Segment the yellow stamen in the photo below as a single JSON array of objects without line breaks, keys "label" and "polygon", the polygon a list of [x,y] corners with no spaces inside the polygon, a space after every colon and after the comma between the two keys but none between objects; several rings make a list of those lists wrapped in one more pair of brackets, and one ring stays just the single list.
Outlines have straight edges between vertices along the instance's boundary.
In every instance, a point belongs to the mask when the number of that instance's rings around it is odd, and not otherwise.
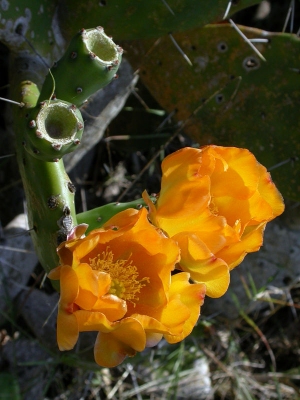
[{"label": "yellow stamen", "polygon": [[99,254],[94,258],[89,260],[92,269],[107,273],[110,275],[112,281],[109,293],[117,296],[125,301],[129,301],[134,304],[140,299],[135,295],[145,286],[147,281],[149,284],[149,278],[145,277],[139,280],[138,277],[137,267],[133,265],[129,258],[125,260],[119,260],[113,261],[114,256],[111,250],[107,246],[106,250]]}]

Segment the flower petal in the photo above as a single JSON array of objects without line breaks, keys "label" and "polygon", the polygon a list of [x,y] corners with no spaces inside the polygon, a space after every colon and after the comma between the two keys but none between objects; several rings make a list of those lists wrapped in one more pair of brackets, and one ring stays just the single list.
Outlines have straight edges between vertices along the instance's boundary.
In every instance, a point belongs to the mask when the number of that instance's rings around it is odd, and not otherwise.
[{"label": "flower petal", "polygon": [[54,280],[59,280],[60,278],[61,266],[59,266],[55,268],[50,271],[47,276],[48,276],[49,279]]},{"label": "flower petal", "polygon": [[[78,243],[76,247],[73,252],[73,261],[72,266],[76,266],[82,262],[81,260],[94,249],[97,245],[99,241],[99,236],[97,235],[87,235],[89,236],[85,238],[80,241],[76,242]],[[62,262],[64,261],[62,258]]]},{"label": "flower petal", "polygon": [[[171,334],[165,334],[164,336],[166,340],[170,343],[176,343],[182,340],[191,333],[200,315],[200,309],[203,304],[206,292],[206,288],[204,284],[189,284],[189,273],[180,273],[173,276],[170,291],[171,304],[173,298],[179,298],[180,302],[189,310],[189,317],[184,319],[180,334],[175,335],[171,330]],[[177,316],[177,311],[175,311],[175,312]]]},{"label": "flower petal", "polygon": [[100,297],[108,293],[109,289],[111,285],[111,276],[107,273],[98,271],[94,271],[98,281],[98,296]]},{"label": "flower petal", "polygon": [[144,350],[146,343],[146,334],[141,324],[136,320],[132,318],[127,318],[113,324],[113,330],[109,333],[99,332],[97,338],[95,345],[94,354],[96,362],[101,366],[110,368],[118,365],[128,356],[134,356],[136,352]]},{"label": "flower petal", "polygon": [[68,306],[73,303],[74,303],[78,295],[79,291],[79,285],[77,276],[75,272],[71,267],[65,265],[61,267],[60,272],[60,303],[62,307]]},{"label": "flower petal", "polygon": [[249,232],[243,235],[240,242],[228,247],[221,250],[218,254],[221,257],[227,262],[230,270],[234,268],[242,262],[247,253],[258,251],[261,246],[263,242],[263,235],[266,224],[267,223],[263,223],[258,226],[254,227],[250,227]]},{"label": "flower petal", "polygon": [[265,167],[259,164],[260,176],[258,190],[261,195],[264,199],[270,206],[273,211],[273,218],[277,216],[282,214],[284,210],[284,204],[282,196],[276,187],[272,180],[271,175],[267,171]]},{"label": "flower petal", "polygon": [[[156,216],[156,218],[164,218],[167,222],[170,218],[171,220],[178,219],[184,219],[184,215],[187,218],[192,215],[196,215],[201,213],[208,207],[210,200],[210,180],[208,176],[200,176],[198,179],[193,181],[185,180],[177,184],[173,183],[172,187],[162,195],[160,195],[157,201],[157,207],[159,208],[159,212]],[[170,232],[170,236],[174,235]],[[192,203],[193,207],[190,207]]]},{"label": "flower petal", "polygon": [[78,296],[76,300],[76,304],[81,308],[89,310],[91,309],[97,300],[98,296],[98,281],[96,276],[89,265],[82,263],[73,269],[76,274],[78,279],[79,289]]},{"label": "flower petal", "polygon": [[100,297],[94,305],[92,311],[99,311],[105,315],[110,321],[115,321],[124,317],[127,311],[127,306],[126,301],[123,300],[113,295],[108,295]]},{"label": "flower petal", "polygon": [[77,310],[74,314],[76,318],[78,325],[78,329],[80,332],[87,331],[98,331],[109,332],[112,330],[111,325],[111,323],[103,313],[99,312],[83,310]]},{"label": "flower petal", "polygon": [[61,310],[58,311],[57,328],[57,338],[58,346],[61,351],[70,350],[74,347],[78,339],[79,334],[77,321],[74,314],[70,314]]},{"label": "flower petal", "polygon": [[249,150],[233,147],[211,146],[206,146],[201,149],[204,158],[207,152],[211,156],[215,157],[216,161],[215,168],[211,176],[211,189],[213,197],[221,197],[229,194],[236,199],[248,199],[257,189],[259,180],[258,163],[255,157]]},{"label": "flower petal", "polygon": [[230,278],[228,265],[223,259],[219,258],[212,254],[207,246],[200,240],[198,236],[191,233],[182,232],[174,237],[174,238],[178,243],[181,249],[182,259],[181,257],[180,265],[184,271],[189,272],[193,280],[199,283],[204,283],[206,286],[206,294],[209,296],[214,298],[222,296],[228,288]]}]

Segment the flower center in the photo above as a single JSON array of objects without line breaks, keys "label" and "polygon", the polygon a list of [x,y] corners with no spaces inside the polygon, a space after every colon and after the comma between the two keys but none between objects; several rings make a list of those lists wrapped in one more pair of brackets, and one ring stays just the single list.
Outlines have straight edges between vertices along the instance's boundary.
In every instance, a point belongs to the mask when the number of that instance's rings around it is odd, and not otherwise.
[{"label": "flower center", "polygon": [[111,278],[111,285],[109,291],[109,293],[117,296],[125,301],[129,301],[134,304],[140,299],[135,295],[150,281],[148,276],[138,280],[139,275],[136,266],[132,265],[132,260],[127,259],[123,260],[113,260],[114,255],[108,246],[106,250],[99,254],[94,258],[89,260],[91,268],[98,271],[104,272],[109,274]]}]

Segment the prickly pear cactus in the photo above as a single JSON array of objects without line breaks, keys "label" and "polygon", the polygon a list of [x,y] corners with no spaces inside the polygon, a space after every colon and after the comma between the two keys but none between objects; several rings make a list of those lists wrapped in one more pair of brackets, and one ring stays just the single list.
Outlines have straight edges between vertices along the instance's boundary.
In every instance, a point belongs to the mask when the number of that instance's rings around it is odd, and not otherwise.
[{"label": "prickly pear cactus", "polygon": [[[95,91],[107,84],[114,76],[121,60],[122,50],[109,38],[104,34],[103,29],[95,28],[87,31],[83,30],[76,35],[65,56],[58,63],[56,70],[47,77],[40,93],[37,85],[30,81],[20,81],[26,71],[20,71],[15,75],[13,88],[14,98],[21,101],[20,108],[14,108],[14,118],[16,137],[17,158],[27,200],[28,217],[31,234],[39,259],[47,273],[58,264],[58,258],[56,252],[57,245],[68,238],[77,222],[74,201],[75,188],[65,171],[62,159],[63,155],[73,150],[79,145],[84,125],[82,116],[76,105],[81,105],[83,101]],[[84,90],[78,94],[75,89],[79,83]],[[80,76],[80,81],[74,82],[75,76]],[[76,51],[76,57],[72,56]]]},{"label": "prickly pear cactus", "polygon": [[270,168],[280,164],[279,169],[272,169],[272,177],[284,195],[295,200],[300,200],[300,189],[298,182],[300,167],[298,160],[300,152],[298,107],[300,100],[299,91],[294,89],[298,86],[299,74],[299,56],[300,38],[293,34],[271,33],[251,28],[240,28],[247,37],[262,40],[255,45],[265,58],[266,62],[259,57],[232,27],[227,24],[211,25],[174,36],[182,50],[192,62],[192,66],[188,64],[169,39],[164,37],[157,46],[151,49],[151,53],[143,57],[152,45],[149,41],[131,43],[127,50],[132,57],[132,62],[139,66],[142,80],[159,103],[169,112],[176,110],[175,118],[180,121],[188,121],[185,127],[185,132],[201,145],[209,143],[245,147],[251,150],[262,164]]}]

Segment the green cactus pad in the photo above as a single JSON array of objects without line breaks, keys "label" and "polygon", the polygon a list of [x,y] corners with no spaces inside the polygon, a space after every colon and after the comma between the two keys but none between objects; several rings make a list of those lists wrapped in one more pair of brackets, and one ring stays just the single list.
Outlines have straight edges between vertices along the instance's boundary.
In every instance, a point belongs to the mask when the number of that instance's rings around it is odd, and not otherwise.
[{"label": "green cactus pad", "polygon": [[[157,38],[172,32],[182,31],[217,21],[222,20],[230,0],[211,0],[207,1],[185,0],[169,0],[165,1],[134,0],[78,1],[60,0],[57,13],[62,33],[66,37],[73,35],[74,30],[86,25],[96,26],[101,21],[106,30],[117,40],[127,40],[145,38]],[[260,0],[241,0],[237,1],[232,1],[232,4],[229,15],[243,9],[251,6],[260,2]]]},{"label": "green cactus pad", "polygon": [[42,56],[49,56],[50,52],[57,53],[63,50],[59,48],[63,41],[59,31],[58,25],[55,21],[55,14],[56,2],[47,0],[33,0],[21,2],[20,0],[4,0],[0,2],[0,41],[8,47],[14,52],[25,50],[27,52],[31,50],[28,44],[27,39],[33,45],[35,50]]},{"label": "green cactus pad", "polygon": [[63,155],[73,151],[80,143],[83,131],[84,125],[80,111],[75,105],[59,100],[46,101],[40,104],[33,109],[26,115],[28,123],[24,135],[23,144],[26,150],[33,156],[41,160],[48,161],[58,161]]},{"label": "green cactus pad", "polygon": [[94,29],[81,30],[72,40],[63,57],[55,64],[51,70],[51,74],[48,74],[42,88],[39,100],[44,101],[52,96],[53,88],[53,77],[55,82],[55,89],[54,98],[59,98],[74,104],[79,107],[94,93],[109,83],[116,75],[121,59],[123,51],[121,47],[118,46],[104,33],[103,28],[99,27]]},{"label": "green cactus pad", "polygon": [[[159,37],[170,32],[184,31],[184,30],[221,20],[230,0],[212,0],[208,1],[182,0],[153,1],[141,0],[113,0],[102,1],[62,0],[58,1],[48,0],[30,0],[30,2],[22,2],[18,0],[2,0],[0,4],[0,41],[15,53],[19,51],[25,51],[35,55],[34,49],[50,65],[63,54],[66,45],[77,31],[84,26],[96,26],[100,23],[105,26],[107,31],[119,40],[124,40],[151,37]],[[229,15],[258,3],[263,0],[241,0],[233,1]]]},{"label": "green cactus pad", "polygon": [[143,58],[152,44],[148,42],[131,44],[134,49],[127,48],[129,56],[134,54],[136,65],[139,65],[141,79],[158,102],[169,112],[177,110],[175,118],[179,121],[187,121],[184,130],[200,145],[211,144],[245,147],[251,150],[262,164],[271,169],[273,179],[284,196],[300,201],[299,177],[300,173],[299,108],[300,99],[299,82],[299,59],[300,38],[292,34],[272,33],[251,28],[240,28],[248,38],[259,38],[267,41],[255,44],[266,59],[266,63],[260,59],[238,33],[228,24],[207,26],[180,34],[174,35],[179,45],[194,65],[189,65],[168,38],[163,38],[151,53]]}]

